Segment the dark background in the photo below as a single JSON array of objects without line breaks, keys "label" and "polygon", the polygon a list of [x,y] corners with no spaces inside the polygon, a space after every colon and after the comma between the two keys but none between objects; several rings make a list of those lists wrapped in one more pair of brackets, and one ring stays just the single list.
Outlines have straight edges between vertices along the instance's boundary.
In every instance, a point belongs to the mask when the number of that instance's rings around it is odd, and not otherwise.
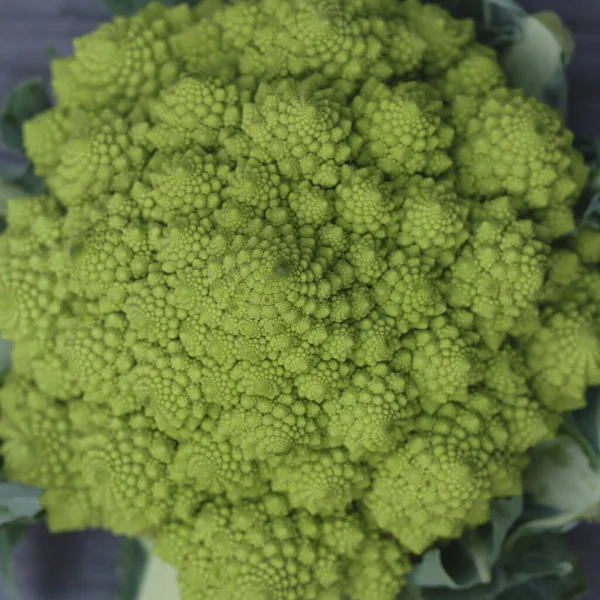
[{"label": "dark background", "polygon": [[[113,600],[119,539],[98,531],[50,536],[43,526],[35,526],[16,546],[17,580],[24,600]],[[0,0],[0,104],[11,88],[23,78],[40,76],[48,78],[48,50],[53,47],[59,54],[71,53],[70,40],[93,29],[110,16],[98,0]],[[573,62],[568,71],[570,86],[570,126],[578,134],[600,134],[600,0],[519,0],[528,11],[554,10],[561,15],[575,36],[577,46]],[[570,534],[571,547],[579,556],[588,575],[591,591],[584,600],[600,600],[600,525],[580,527]],[[0,160],[14,158],[0,148]],[[0,582],[0,600],[10,600],[3,591]]]}]

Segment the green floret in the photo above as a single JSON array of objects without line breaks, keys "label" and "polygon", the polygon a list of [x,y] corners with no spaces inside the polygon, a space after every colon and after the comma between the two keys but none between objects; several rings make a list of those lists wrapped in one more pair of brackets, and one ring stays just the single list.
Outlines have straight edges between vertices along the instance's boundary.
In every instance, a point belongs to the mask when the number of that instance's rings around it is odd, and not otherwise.
[{"label": "green floret", "polygon": [[29,257],[10,254],[8,240],[2,239],[0,243],[0,328],[5,336],[11,339],[18,337],[25,337],[37,328],[44,330],[50,328],[54,320],[65,310],[64,300],[67,295],[66,291],[59,280],[49,268],[47,257],[37,253]]},{"label": "green floret", "polygon": [[181,71],[180,61],[173,55],[167,39],[183,27],[189,26],[191,18],[190,8],[185,4],[170,10],[158,3],[152,3],[132,19],[117,17],[113,23],[102,24],[96,31],[75,40],[74,44],[75,56],[55,59],[52,64],[53,87],[61,105],[67,107],[79,106],[84,108],[95,109],[111,105],[121,112],[130,111],[140,97],[153,95],[163,86],[175,80]]},{"label": "green floret", "polygon": [[436,280],[435,263],[433,259],[425,257],[409,257],[402,250],[397,250],[389,258],[389,268],[374,284],[375,300],[383,309],[386,314],[395,318],[396,327],[401,335],[415,328],[426,329],[429,325],[430,319],[444,313],[447,307],[446,303]]},{"label": "green floret", "polygon": [[469,236],[467,221],[469,210],[468,203],[457,197],[450,182],[446,180],[437,182],[433,179],[416,176],[409,179],[403,189],[396,193],[403,198],[401,208],[397,213],[397,226],[396,243],[410,254],[421,253],[427,257],[434,258],[438,264],[444,267],[454,262],[457,250]]},{"label": "green floret", "polygon": [[206,418],[201,422],[192,436],[179,445],[173,461],[169,467],[168,476],[179,484],[186,484],[198,494],[195,500],[197,505],[203,496],[207,498],[225,493],[231,501],[238,502],[244,498],[260,497],[268,488],[266,482],[262,481],[257,463],[247,460],[239,447],[226,440],[217,440],[214,435],[217,424],[212,418]]},{"label": "green floret", "polygon": [[429,175],[439,175],[451,167],[452,161],[447,152],[452,143],[454,134],[453,129],[444,123],[441,117],[441,112],[443,104],[436,90],[430,85],[420,82],[402,82],[393,87],[375,79],[369,79],[352,102],[352,110],[356,129],[366,142],[358,158],[358,163],[362,165],[374,164],[386,174],[392,177],[422,173]]},{"label": "green floret", "polygon": [[139,186],[131,191],[145,203],[150,199],[153,205],[152,217],[165,221],[190,215],[205,217],[219,206],[219,193],[222,189],[229,172],[228,166],[218,162],[214,155],[197,150],[170,154],[155,155],[156,167],[148,175],[148,187]]},{"label": "green floret", "polygon": [[312,225],[317,226],[327,224],[333,216],[333,210],[335,199],[334,193],[330,190],[325,190],[319,186],[315,186],[306,181],[302,181],[295,190],[290,193],[289,198],[290,209],[294,212],[300,225]]},{"label": "green floret", "polygon": [[331,98],[329,92],[317,93],[308,99],[296,91],[291,83],[285,80],[277,87],[265,86],[258,88],[254,102],[244,105],[241,128],[257,146],[276,162],[281,173],[293,180],[304,178],[324,187],[333,187],[339,180],[340,165],[351,158],[357,139],[353,133],[349,110]]},{"label": "green floret", "polygon": [[[352,517],[330,517],[322,521],[314,518],[302,510],[288,516],[288,506],[281,496],[270,493],[261,502],[246,502],[243,507],[229,504],[220,499],[204,504],[190,530],[188,525],[182,523],[172,526],[159,537],[155,548],[158,553],[176,564],[181,570],[180,582],[184,596],[192,598],[207,593],[214,599],[253,600],[269,597],[297,600],[304,598],[338,598],[343,591],[338,581],[338,572],[349,569],[351,573],[351,589],[358,600],[386,600],[410,566],[399,547],[393,541],[380,539],[375,532],[365,537],[362,522]],[[358,565],[370,565],[368,578],[358,576]]]},{"label": "green floret", "polygon": [[[48,186],[58,200],[66,206],[75,206],[84,204],[109,192],[126,192],[139,175],[147,159],[147,152],[142,146],[137,144],[130,129],[131,123],[111,110],[106,109],[90,116],[85,128],[54,150],[60,154],[55,168],[45,176]],[[32,139],[27,143],[34,146],[38,128],[34,128],[28,134]]]},{"label": "green floret", "polygon": [[88,315],[77,320],[72,319],[62,324],[55,337],[56,348],[55,352],[61,359],[61,371],[73,387],[82,394],[85,401],[90,403],[105,402],[105,398],[110,398],[110,406],[117,415],[130,411],[129,403],[124,411],[125,397],[119,385],[119,376],[129,372],[135,361],[132,349],[125,338],[127,323],[122,313],[110,313],[99,320]]},{"label": "green floret", "polygon": [[534,237],[533,222],[526,220],[518,220],[516,211],[511,208],[510,201],[507,197],[500,197],[486,203],[476,215],[477,221],[467,244],[461,249],[456,261],[446,274],[445,291],[450,305],[457,307],[468,307],[476,316],[476,328],[491,348],[498,348],[505,333],[511,331],[521,316],[535,309],[538,294],[544,282],[549,247]]},{"label": "green floret", "polygon": [[183,148],[195,143],[206,148],[214,148],[219,138],[224,135],[228,128],[238,128],[241,118],[239,107],[238,89],[233,85],[224,85],[220,80],[188,76],[180,79],[160,95],[159,100],[150,102],[149,111],[156,125],[148,132],[148,138],[158,149]]},{"label": "green floret", "polygon": [[559,312],[550,310],[544,317],[542,326],[527,345],[527,362],[533,381],[533,385],[542,403],[551,408],[567,405],[572,410],[583,407],[585,403],[585,391],[588,386],[600,384],[600,343],[595,326],[590,329],[590,321],[583,316],[571,311]]},{"label": "green floret", "polygon": [[583,405],[586,386],[600,384],[600,246],[597,232],[576,229],[572,208],[586,182],[587,170],[557,112],[508,87],[494,52],[476,43],[472,21],[456,20],[438,6],[416,0],[206,0],[193,7],[150,4],[134,17],[120,17],[74,43],[75,55],[52,63],[57,105],[24,124],[26,151],[49,193],[10,201],[0,244],[0,331],[13,342],[12,369],[0,391],[0,432],[5,470],[11,479],[43,487],[42,503],[53,531],[101,527],[119,534],[154,538],[156,552],[177,568],[183,600],[394,600],[415,555],[488,520],[491,499],[521,494],[521,475],[531,447],[553,438],[566,412]]},{"label": "green floret", "polygon": [[112,219],[112,223],[105,221],[99,222],[91,229],[81,233],[73,242],[69,249],[73,271],[73,290],[85,297],[92,299],[100,299],[113,288],[147,275],[150,267],[151,253],[148,237],[152,234],[144,224]]},{"label": "green floret", "polygon": [[394,448],[397,442],[403,439],[412,426],[413,420],[418,411],[408,394],[405,394],[406,386],[405,378],[391,371],[387,365],[379,365],[373,369],[368,370],[362,369],[352,375],[350,386],[340,391],[324,403],[324,410],[328,417],[328,434],[334,443],[342,444],[349,450],[351,458],[354,460],[370,453],[385,453]]},{"label": "green floret", "polygon": [[594,229],[588,228],[584,228],[578,232],[573,241],[573,246],[582,263],[588,265],[594,265],[600,262],[600,232]]},{"label": "green floret", "polygon": [[467,48],[456,65],[450,67],[435,84],[442,92],[445,100],[452,104],[459,97],[463,95],[481,97],[486,95],[496,88],[506,85],[506,77],[497,59],[496,52],[487,46],[475,45]]},{"label": "green floret", "polygon": [[426,43],[424,55],[424,63],[427,70],[432,73],[436,73],[448,68],[460,57],[462,53],[475,39],[474,21],[466,20],[458,20],[451,17],[449,13],[440,7],[433,4],[423,4],[418,0],[407,0],[402,5],[401,14],[405,15],[409,25],[417,35],[421,37]]},{"label": "green floret", "polygon": [[334,448],[327,452],[316,450],[311,451],[305,450],[285,456],[274,468],[271,483],[272,489],[277,492],[286,492],[292,506],[305,509],[312,514],[328,515],[337,512],[343,511],[350,502],[361,497],[363,492],[370,484],[369,467],[365,464],[352,465],[347,451],[341,448]]},{"label": "green floret", "polygon": [[2,404],[2,421],[0,425],[0,432],[3,442],[2,451],[6,464],[7,476],[25,483],[45,487],[55,486],[60,487],[68,484],[74,454],[69,445],[70,429],[67,416],[67,408],[39,390],[32,382],[11,374],[4,380],[0,393]]},{"label": "green floret", "polygon": [[[422,553],[437,537],[450,538],[459,536],[465,524],[472,524],[486,520],[488,516],[488,502],[491,494],[486,455],[481,452],[479,440],[475,441],[471,448],[469,432],[458,423],[440,418],[434,420],[423,418],[421,427],[428,432],[412,436],[403,446],[402,452],[393,453],[378,466],[374,475],[373,486],[366,494],[365,505],[380,527],[390,532],[414,553]],[[482,439],[483,422],[478,428]]]},{"label": "green floret", "polygon": [[519,210],[542,209],[555,205],[572,205],[581,191],[586,179],[586,169],[579,154],[572,149],[573,134],[564,128],[560,115],[553,109],[525,96],[523,92],[500,87],[492,92],[482,101],[465,100],[473,110],[457,105],[455,112],[459,115],[456,124],[457,133],[456,162],[459,169],[458,186],[462,193],[489,198],[506,194],[511,196]]},{"label": "green floret", "polygon": [[347,230],[360,234],[370,233],[379,239],[385,235],[387,225],[391,222],[394,209],[394,200],[391,187],[384,182],[382,174],[378,171],[373,169],[365,169],[353,170],[349,168],[344,168],[341,173],[341,181],[336,188],[336,210],[339,217],[338,223]]},{"label": "green floret", "polygon": [[451,401],[466,402],[469,386],[477,382],[479,375],[476,366],[476,348],[477,336],[471,332],[463,333],[456,327],[448,323],[445,317],[441,316],[434,319],[429,330],[418,330],[403,339],[403,348],[411,357],[411,377],[419,392],[419,400],[424,411],[429,414],[434,414],[441,405]]},{"label": "green floret", "polygon": [[116,533],[128,535],[139,535],[159,525],[168,518],[172,503],[172,493],[166,474],[166,464],[172,457],[171,442],[152,428],[151,421],[140,415],[124,418],[104,416],[97,412],[94,430],[86,430],[83,436],[73,442],[84,484],[88,489],[93,502],[100,508],[104,525]]},{"label": "green floret", "polygon": [[[182,348],[173,342],[168,352],[142,351],[135,352],[138,363],[128,374],[125,386],[129,397],[136,398],[138,406],[144,407],[146,415],[151,416],[157,429],[175,440],[183,440],[191,436],[200,423],[207,410],[199,384],[201,373],[196,362],[188,356]],[[147,352],[150,356],[143,356]]]}]

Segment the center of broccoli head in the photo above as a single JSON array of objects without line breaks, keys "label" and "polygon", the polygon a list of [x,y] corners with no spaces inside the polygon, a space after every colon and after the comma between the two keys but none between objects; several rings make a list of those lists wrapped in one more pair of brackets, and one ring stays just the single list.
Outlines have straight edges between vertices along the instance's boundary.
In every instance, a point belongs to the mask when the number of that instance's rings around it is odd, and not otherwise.
[{"label": "center of broccoli head", "polygon": [[410,566],[409,557],[488,519],[491,498],[521,493],[520,477],[528,448],[555,435],[562,413],[583,405],[586,385],[600,383],[598,233],[588,232],[559,245],[554,241],[574,228],[572,209],[588,174],[558,114],[507,85],[492,51],[475,43],[472,22],[454,20],[437,6],[408,1],[264,0],[168,8],[153,2],[135,17],[118,19],[75,41],[75,56],[53,61],[53,82],[58,105],[25,124],[27,154],[48,186],[48,196],[11,201],[0,251],[0,330],[14,342],[13,369],[0,393],[2,450],[9,477],[46,488],[42,500],[53,530],[101,526],[120,534],[155,536],[157,552],[179,569],[183,599],[283,600],[314,599],[392,600]]}]

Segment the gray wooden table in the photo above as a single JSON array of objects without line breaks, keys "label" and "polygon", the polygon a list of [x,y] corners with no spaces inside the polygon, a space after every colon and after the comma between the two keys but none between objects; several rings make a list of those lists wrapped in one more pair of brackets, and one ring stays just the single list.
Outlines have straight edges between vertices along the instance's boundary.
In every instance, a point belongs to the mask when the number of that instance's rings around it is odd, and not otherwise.
[{"label": "gray wooden table", "polygon": [[[40,526],[32,529],[16,548],[17,578],[24,600],[113,600],[116,558],[119,546],[119,539],[99,531],[51,536]],[[24,78],[35,76],[48,77],[48,48],[54,48],[60,55],[69,53],[71,39],[91,30],[109,16],[98,0],[0,0],[0,101],[15,84]],[[570,105],[570,126],[578,133],[600,133],[600,0],[521,0],[521,4],[530,11],[553,9],[561,15],[575,35],[577,50],[569,74],[571,92]],[[592,590],[585,600],[600,600],[600,526],[581,527],[570,535],[572,547],[579,556],[588,574]],[[11,159],[11,155],[0,149],[0,160]],[[7,600],[0,586],[0,600]]]}]

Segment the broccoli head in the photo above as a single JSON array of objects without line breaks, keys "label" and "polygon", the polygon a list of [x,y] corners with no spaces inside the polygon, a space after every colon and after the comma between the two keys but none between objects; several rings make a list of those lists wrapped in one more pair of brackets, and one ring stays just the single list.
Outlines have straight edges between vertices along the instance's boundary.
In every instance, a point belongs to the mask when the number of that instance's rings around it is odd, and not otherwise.
[{"label": "broccoli head", "polygon": [[587,170],[559,113],[507,86],[494,52],[476,42],[473,24],[417,0],[243,0],[229,4],[208,0],[193,7],[150,4],[135,17],[122,17],[75,41],[75,55],[52,61],[56,106],[25,123],[26,151],[47,185],[48,195],[11,201],[0,245],[0,330],[14,342],[13,367],[0,390],[2,452],[10,478],[45,488],[42,500],[53,531],[99,526],[120,534],[153,536],[158,553],[178,568],[184,600],[337,600],[346,593],[354,600],[393,600],[414,555],[488,520],[491,498],[519,494],[527,449],[554,436],[563,413],[583,405],[586,386],[600,383],[600,285],[598,241],[589,232],[571,245],[555,242],[572,224],[572,208],[586,182]]}]

